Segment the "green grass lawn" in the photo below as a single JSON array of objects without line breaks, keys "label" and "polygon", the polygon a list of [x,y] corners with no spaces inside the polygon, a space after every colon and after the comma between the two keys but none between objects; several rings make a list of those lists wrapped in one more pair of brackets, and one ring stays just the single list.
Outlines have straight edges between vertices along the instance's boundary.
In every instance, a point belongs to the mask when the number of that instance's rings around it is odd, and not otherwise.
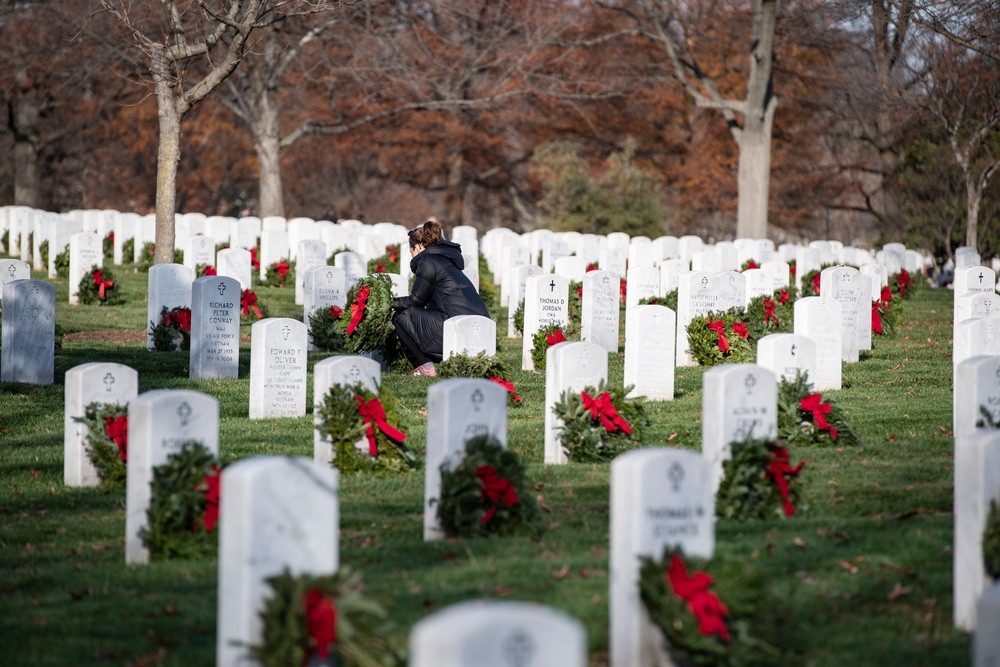
[{"label": "green grass lawn", "polygon": [[[717,552],[756,561],[766,574],[771,595],[794,620],[786,630],[790,665],[956,665],[969,663],[970,637],[951,628],[952,517],[951,354],[952,292],[926,288],[907,303],[906,321],[894,340],[876,340],[876,349],[859,363],[844,366],[844,389],[835,394],[865,444],[858,448],[794,449],[791,458],[808,460],[800,481],[808,508],[793,519],[717,524]],[[124,494],[95,489],[66,489],[62,483],[63,375],[85,361],[117,361],[138,369],[141,392],[157,388],[194,388],[220,400],[221,455],[225,463],[266,453],[312,457],[312,414],[296,419],[248,421],[249,343],[241,345],[240,380],[188,381],[188,353],[148,353],[143,344],[83,340],[70,334],[56,354],[55,386],[0,385],[0,663],[7,665],[206,665],[214,663],[217,562],[185,561],[136,566],[124,565]],[[526,538],[422,541],[423,475],[341,478],[341,563],[363,571],[368,590],[391,610],[395,632],[403,639],[417,620],[451,603],[481,597],[539,601],[566,611],[586,624],[592,665],[607,664],[609,464],[542,465],[544,374],[520,372],[520,341],[503,340],[502,351],[524,405],[509,411],[509,445],[526,459],[544,511],[546,530],[540,541]],[[115,266],[116,276],[129,301],[118,308],[68,306],[66,280],[57,280],[57,319],[64,333],[146,329],[145,275]],[[701,368],[677,369],[675,401],[646,404],[654,424],[646,431],[644,445],[700,449]],[[382,382],[400,398],[410,440],[422,454],[425,432],[426,389],[434,379],[386,374]],[[271,315],[302,318],[291,289],[257,288]],[[609,381],[622,382],[622,355],[611,355]],[[325,355],[310,355],[310,367]]]}]

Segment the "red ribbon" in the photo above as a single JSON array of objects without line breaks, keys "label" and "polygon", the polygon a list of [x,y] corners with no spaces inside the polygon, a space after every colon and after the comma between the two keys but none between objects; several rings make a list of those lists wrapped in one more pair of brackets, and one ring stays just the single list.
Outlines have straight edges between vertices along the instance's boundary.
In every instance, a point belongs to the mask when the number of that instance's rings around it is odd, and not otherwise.
[{"label": "red ribbon", "polygon": [[260,269],[260,263],[257,257],[257,252],[256,248],[252,248],[249,250],[251,258],[251,264],[253,268]]},{"label": "red ribbon", "polygon": [[750,335],[744,323],[740,322],[732,324],[733,331],[740,337],[746,339]]},{"label": "red ribbon", "polygon": [[217,271],[214,266],[210,265],[206,265],[202,276],[217,276]]},{"label": "red ribbon", "polygon": [[113,231],[108,233],[108,239],[112,244],[114,243],[115,235]]},{"label": "red ribbon", "polygon": [[121,461],[126,463],[127,459],[127,450],[128,424],[127,415],[121,414],[117,418],[107,417],[105,420],[105,430],[107,435],[114,443],[117,447],[119,452]]},{"label": "red ribbon", "polygon": [[179,307],[172,312],[168,312],[165,318],[165,324],[169,327],[172,322],[177,324],[182,331],[189,332],[191,329],[191,308]]},{"label": "red ribbon", "polygon": [[909,273],[905,269],[901,269],[901,271],[898,280],[898,284],[900,289],[901,297],[905,298],[906,294],[906,288],[911,284],[912,280]]},{"label": "red ribbon", "polygon": [[212,532],[216,528],[219,517],[219,505],[221,490],[221,471],[217,466],[213,465],[210,471],[203,479],[206,487],[203,491],[204,496],[206,500],[206,506],[203,515],[203,522],[206,532]]},{"label": "red ribbon", "polygon": [[688,608],[698,621],[700,633],[704,635],[717,635],[725,643],[730,642],[730,635],[724,619],[728,612],[726,607],[715,594],[708,591],[713,581],[712,577],[703,572],[696,572],[689,577],[682,559],[674,553],[666,577],[675,595],[688,603]]},{"label": "red ribbon", "polygon": [[278,274],[279,278],[279,283],[284,283],[286,276],[290,269],[289,265],[286,261],[282,261],[274,265],[275,270]]},{"label": "red ribbon", "polygon": [[493,517],[501,502],[509,508],[518,503],[519,499],[515,490],[509,479],[499,477],[494,467],[489,465],[482,465],[477,468],[476,474],[483,486],[482,495],[484,500],[492,504],[490,510],[480,519],[480,523],[488,523]]},{"label": "red ribbon", "polygon": [[794,263],[790,263],[789,266],[789,270],[791,278],[796,276],[796,264]]},{"label": "red ribbon", "polygon": [[765,472],[767,478],[772,479],[778,487],[783,500],[783,508],[787,518],[794,515],[795,509],[790,500],[789,494],[790,490],[787,478],[788,475],[798,475],[806,460],[800,460],[799,464],[793,468],[789,463],[789,452],[782,447],[774,446],[773,451],[774,456]]},{"label": "red ribbon", "polygon": [[336,612],[332,598],[326,595],[320,589],[312,589],[307,592],[305,600],[308,634],[311,641],[315,644],[318,657],[323,661],[329,657],[329,647],[336,642]]},{"label": "red ribbon", "polygon": [[367,425],[366,434],[369,444],[369,455],[376,457],[378,453],[374,427],[378,427],[387,437],[396,442],[402,442],[408,436],[386,422],[386,412],[379,400],[374,398],[366,402],[360,395],[355,397],[359,407],[359,415],[363,418],[363,422]]},{"label": "red ribbon", "polygon": [[592,420],[600,420],[608,433],[613,433],[620,430],[631,436],[632,431],[630,426],[625,419],[618,414],[616,409],[613,405],[609,392],[605,391],[602,395],[595,399],[588,395],[585,391],[581,391],[584,409],[590,411]]},{"label": "red ribbon", "polygon": [[562,342],[566,342],[566,339],[561,329],[557,329],[552,333],[547,334],[548,347]]},{"label": "red ribbon", "polygon": [[779,292],[779,299],[780,305],[785,305],[791,298],[789,293],[786,290],[782,289]]},{"label": "red ribbon", "polygon": [[338,320],[344,313],[343,309],[335,305],[332,305],[330,310],[331,316]]},{"label": "red ribbon", "polygon": [[723,320],[714,321],[709,317],[708,329],[718,334],[718,348],[724,355],[730,353],[730,346],[727,338],[725,334],[725,326]]},{"label": "red ribbon", "polygon": [[837,429],[831,428],[825,416],[831,412],[831,405],[828,403],[821,403],[822,397],[820,393],[805,396],[800,402],[800,407],[803,411],[812,412],[813,420],[819,430],[829,430],[833,439],[837,440]]},{"label": "red ribbon", "polygon": [[620,292],[622,304],[626,302],[627,284],[627,280],[623,278],[620,282]]},{"label": "red ribbon", "polygon": [[583,287],[582,285],[578,285],[576,289],[577,289],[578,295],[579,296],[582,298],[583,292]]},{"label": "red ribbon", "polygon": [[878,334],[884,334],[883,329],[880,312],[879,303],[872,301],[872,331]]},{"label": "red ribbon", "polygon": [[397,261],[398,257],[398,246],[389,245],[386,249],[388,256],[389,262],[393,263]]},{"label": "red ribbon", "polygon": [[816,273],[811,280],[814,293],[818,297],[821,293],[821,273]]},{"label": "red ribbon", "polygon": [[772,299],[768,298],[764,298],[763,303],[765,314],[765,327],[769,326],[772,318],[776,326],[780,326],[779,320],[776,314],[777,303]]},{"label": "red ribbon", "polygon": [[386,264],[382,263],[377,263],[376,266],[376,272],[379,273],[386,273]]},{"label": "red ribbon", "polygon": [[516,392],[514,385],[510,381],[494,376],[490,376],[489,379],[503,387],[509,393],[513,394],[513,398],[520,403],[521,399]]},{"label": "red ribbon", "polygon": [[106,289],[112,288],[114,285],[114,281],[103,281],[103,272],[99,269],[95,269],[91,274],[95,284],[98,288],[99,292],[99,300],[104,301],[106,297]]},{"label": "red ribbon", "polygon": [[264,317],[260,308],[256,305],[258,298],[254,291],[247,289],[241,293],[241,300],[242,316],[248,316],[251,308],[258,319]]},{"label": "red ribbon", "polygon": [[752,269],[756,269],[760,267],[757,264],[754,260],[750,259],[748,262],[747,266],[747,270]]},{"label": "red ribbon", "polygon": [[892,300],[892,294],[891,290],[889,286],[884,286],[881,291],[880,300],[886,305],[887,309]]},{"label": "red ribbon", "polygon": [[597,271],[599,267],[595,264],[591,263],[592,264],[588,264],[586,268],[586,272]]},{"label": "red ribbon", "polygon": [[347,336],[354,334],[353,333],[363,317],[370,291],[369,286],[363,286],[357,293],[354,301],[351,306],[351,320],[346,329]]}]

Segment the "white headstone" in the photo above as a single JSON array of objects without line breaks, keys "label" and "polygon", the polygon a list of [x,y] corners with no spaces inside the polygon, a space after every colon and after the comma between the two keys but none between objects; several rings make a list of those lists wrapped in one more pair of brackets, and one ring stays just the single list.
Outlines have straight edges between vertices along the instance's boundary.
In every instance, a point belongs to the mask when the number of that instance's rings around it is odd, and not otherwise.
[{"label": "white headstone", "polygon": [[354,252],[342,252],[335,255],[334,261],[334,265],[344,271],[345,275],[345,286],[348,291],[357,284],[357,282],[368,275],[367,263],[361,254]]},{"label": "white headstone", "polygon": [[590,271],[584,275],[581,311],[581,337],[583,341],[595,343],[610,352],[617,352],[619,348],[619,321],[620,283],[617,274],[607,271]]},{"label": "white headstone", "polygon": [[530,264],[530,254],[528,248],[519,244],[512,244],[504,247],[502,253],[502,257],[499,270],[496,275],[502,276],[500,284],[501,285],[500,302],[501,307],[508,307],[511,293],[511,286],[508,277],[512,269],[523,265]]},{"label": "white headstone", "polygon": [[982,629],[973,633],[973,667],[994,667],[1000,664],[1000,634],[995,630],[1000,627],[1000,585],[995,583],[978,598],[976,605],[976,616],[978,620],[978,627]]},{"label": "white headstone", "polygon": [[176,307],[191,307],[193,275],[191,269],[179,264],[158,264],[150,267],[148,274],[147,301],[147,346],[150,350],[154,349],[152,333],[152,327],[158,325],[161,321],[161,313],[164,306],[168,311]]},{"label": "white headstone", "polygon": [[4,285],[15,280],[31,280],[31,265],[18,259],[0,259],[0,293],[2,293],[2,289]]},{"label": "white headstone", "polygon": [[629,267],[626,288],[626,315],[629,308],[638,305],[641,300],[652,297],[660,296],[660,270],[652,266]]},{"label": "white headstone", "polygon": [[305,239],[298,242],[295,269],[295,305],[304,305],[304,281],[309,271],[314,268],[325,266],[327,262],[327,250],[326,245],[322,240]]},{"label": "white headstone", "polygon": [[43,385],[53,384],[54,378],[55,316],[55,287],[47,282],[36,280],[15,280],[2,285],[2,334],[0,338],[0,382],[18,382]]},{"label": "white headstone", "polygon": [[788,263],[778,260],[765,262],[760,267],[771,283],[771,292],[780,289],[787,289],[790,281],[790,267]]},{"label": "white headstone", "polygon": [[698,271],[693,271],[681,275],[678,287],[677,313],[676,366],[690,366],[695,364],[689,350],[687,332],[688,325],[694,317],[703,316],[710,312],[719,310],[717,273],[710,273]]},{"label": "white headstone", "polygon": [[524,300],[526,282],[527,278],[541,274],[541,268],[534,264],[524,264],[511,267],[509,274],[504,284],[509,287],[508,318],[507,338],[516,338],[520,336],[515,325],[515,313]]},{"label": "white headstone", "polygon": [[953,365],[955,369],[963,361],[976,356],[996,356],[1000,354],[1000,320],[993,318],[971,318],[961,321],[954,330],[953,343]]},{"label": "white headstone", "polygon": [[628,396],[632,398],[641,397],[651,400],[672,400],[674,396],[674,350],[676,329],[676,314],[669,308],[659,305],[638,305],[633,308],[627,321],[624,363],[624,386],[635,386]]},{"label": "white headstone", "polygon": [[216,258],[216,241],[211,237],[203,235],[196,235],[188,237],[183,247],[184,253],[184,259],[183,264],[189,268],[196,274],[198,265],[208,265],[215,266]]},{"label": "white headstone", "polygon": [[757,364],[771,371],[779,380],[793,381],[799,371],[804,373],[811,383],[816,373],[816,346],[813,340],[803,335],[791,333],[777,333],[766,335],[757,341]]},{"label": "white headstone", "polygon": [[79,284],[83,276],[90,273],[94,268],[103,269],[103,241],[96,233],[82,233],[73,235],[70,239],[69,272],[68,278],[69,298],[69,303],[74,304],[79,303]]},{"label": "white headstone", "polygon": [[599,262],[598,262],[600,270],[612,272],[620,278],[626,277],[627,251],[627,247],[616,246],[612,245],[606,245],[601,249]]},{"label": "white headstone", "polygon": [[556,258],[554,262],[554,273],[566,277],[571,283],[576,282],[583,282],[584,275],[586,272],[587,263],[584,259],[578,256],[568,256]]},{"label": "white headstone", "polygon": [[268,276],[268,267],[277,262],[290,259],[289,239],[288,234],[284,229],[269,229],[266,224],[260,238],[260,280],[266,280]]},{"label": "white headstone", "polygon": [[[333,461],[334,457],[331,441],[316,426],[321,422],[320,409],[330,388],[335,385],[353,386],[359,383],[372,392],[378,394],[381,381],[381,368],[379,362],[366,357],[356,356],[333,356],[316,363],[313,370],[314,438],[314,461],[328,465]],[[362,442],[368,442],[365,437]]]},{"label": "white headstone", "polygon": [[660,264],[660,294],[665,295],[678,289],[679,281],[681,275],[687,271],[680,259],[665,259]]},{"label": "white headstone", "polygon": [[990,583],[984,568],[982,550],[982,536],[992,500],[1000,500],[1000,429],[978,431],[973,435],[955,439],[954,458],[954,487],[953,606],[955,627],[967,631],[976,630],[976,601]]},{"label": "white headstone", "polygon": [[811,378],[815,391],[838,390],[842,388],[842,327],[841,306],[839,302],[832,299],[821,297],[804,297],[794,303],[794,333],[805,336],[813,340],[816,346],[816,374]]},{"label": "white headstone", "polygon": [[251,328],[251,357],[249,419],[281,417],[298,417],[306,414],[307,344],[307,326],[300,321],[288,318],[266,318],[253,324]]},{"label": "white headstone", "polygon": [[743,308],[747,302],[746,295],[746,280],[743,274],[733,271],[723,271],[717,274],[717,310],[724,311],[734,308]]},{"label": "white headstone", "polygon": [[543,274],[526,278],[525,285],[524,314],[524,325],[522,347],[522,370],[534,370],[534,364],[531,355],[534,335],[540,329],[552,324],[564,326],[568,324],[568,282],[566,278],[552,274]]},{"label": "white headstone", "polygon": [[825,268],[821,273],[821,297],[833,299],[841,303],[841,321],[842,333],[841,346],[842,362],[853,363],[859,361],[859,301],[865,303],[870,313],[870,307],[867,303],[867,294],[864,290],[861,273],[856,269],[843,266]]},{"label": "white headstone", "polygon": [[[982,410],[986,409],[994,423],[1000,424],[1000,356],[981,356],[969,357],[956,365],[954,380],[953,432],[956,439],[973,435],[983,428],[987,428]],[[981,428],[976,424],[980,422],[985,422]]]},{"label": "white headstone", "polygon": [[205,276],[194,281],[192,287],[192,309],[189,366],[189,378],[194,379],[233,379],[238,377],[240,340],[241,292],[239,283],[233,278],[218,276]]},{"label": "white headstone", "polygon": [[562,421],[555,416],[553,409],[563,393],[569,391],[579,392],[589,386],[595,388],[603,381],[607,382],[608,354],[605,349],[593,343],[583,342],[565,342],[549,347],[547,351],[545,375],[544,450],[544,462],[548,464],[560,464],[568,462],[568,458],[559,440],[559,432],[562,427]]},{"label": "white headstone", "polygon": [[249,250],[237,247],[232,247],[218,251],[216,257],[216,265],[217,275],[232,278],[238,281],[241,291],[250,289],[252,285],[252,259]]},{"label": "white headstone", "polygon": [[477,315],[463,315],[449,318],[444,321],[443,330],[443,359],[447,360],[457,354],[472,356],[482,353],[491,357],[496,355],[496,323],[490,318]]}]

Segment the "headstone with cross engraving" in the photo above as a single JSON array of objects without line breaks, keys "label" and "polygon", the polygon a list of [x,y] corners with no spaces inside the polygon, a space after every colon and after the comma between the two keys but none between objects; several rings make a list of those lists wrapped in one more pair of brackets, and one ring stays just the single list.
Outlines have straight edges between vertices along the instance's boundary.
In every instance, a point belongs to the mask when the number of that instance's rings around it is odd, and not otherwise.
[{"label": "headstone with cross engraving", "polygon": [[971,293],[996,293],[996,274],[992,269],[980,266],[970,266],[955,269],[953,285],[954,300],[956,304],[954,314],[953,325],[960,323],[957,301],[961,296]]},{"label": "headstone with cross engraving", "polygon": [[361,254],[354,252],[342,252],[336,254],[334,258],[334,265],[344,270],[345,274],[345,286],[348,291],[357,284],[357,282],[368,275],[367,267],[367,263]]},{"label": "headstone with cross engraving", "polygon": [[176,307],[191,307],[193,272],[188,268],[179,264],[158,264],[151,267],[148,272],[147,318],[149,322],[147,333],[147,349],[154,349],[152,333],[152,328],[160,323],[162,319],[162,309],[166,307],[168,311]]},{"label": "headstone with cross engraving", "polygon": [[624,363],[624,386],[634,386],[629,394],[630,398],[643,397],[650,400],[672,400],[674,396],[674,350],[676,330],[676,313],[663,305],[637,305],[629,312],[626,328]]},{"label": "headstone with cross engraving", "polygon": [[615,353],[619,350],[620,286],[619,278],[615,273],[607,271],[591,271],[584,274],[581,310],[581,340],[597,344],[609,352]]},{"label": "headstone with cross engraving", "polygon": [[339,497],[337,472],[328,466],[302,457],[262,456],[243,460],[226,467],[221,488],[219,532],[216,658],[215,664],[220,667],[233,667],[260,664],[250,658],[250,647],[262,643],[263,625],[260,613],[272,592],[265,579],[280,574],[287,568],[294,577],[302,574],[331,575],[339,568]]},{"label": "headstone with cross engraving", "polygon": [[305,304],[305,280],[310,270],[316,267],[321,267],[327,265],[327,247],[323,241],[316,239],[304,239],[299,241],[295,263],[295,304],[300,306]]},{"label": "headstone with cross engraving", "polygon": [[237,247],[231,247],[216,252],[215,266],[217,275],[231,277],[238,281],[241,291],[251,289],[252,285],[252,258],[249,250]]},{"label": "headstone with cross engraving", "polygon": [[68,277],[69,299],[69,304],[79,304],[79,286],[82,276],[89,274],[94,269],[103,269],[103,241],[96,233],[80,233],[74,235],[70,238],[69,271]]},{"label": "headstone with cross engraving", "polygon": [[142,543],[140,532],[147,524],[147,511],[151,498],[151,484],[154,467],[166,463],[168,456],[179,451],[187,441],[197,441],[217,456],[219,451],[219,416],[218,399],[198,391],[159,389],[141,394],[131,400],[128,412],[128,446],[126,496],[126,563],[147,563],[150,555]]},{"label": "headstone with cross engraving", "polygon": [[953,431],[955,439],[973,435],[979,430],[1000,427],[1000,356],[979,355],[965,359],[956,365],[953,386]]},{"label": "headstone with cross engraving", "polygon": [[813,340],[816,346],[816,372],[812,379],[815,391],[838,390],[842,388],[842,319],[840,302],[830,298],[820,297],[804,297],[794,303],[794,333],[806,336]]},{"label": "headstone with cross engraving", "polygon": [[772,282],[762,269],[757,268],[755,269],[748,269],[742,272],[745,282],[744,307],[748,306],[754,298],[763,297],[770,297],[774,290],[772,286]]},{"label": "headstone with cross engraving", "polygon": [[[309,317],[321,309],[330,309],[335,306],[343,310],[346,304],[345,274],[342,269],[331,266],[318,266],[310,270],[305,277],[304,286],[303,322],[309,327]],[[315,351],[319,349],[314,345],[311,330],[308,339],[309,351]]]},{"label": "headstone with cross engraving", "polygon": [[409,644],[409,667],[550,667],[584,667],[587,663],[586,635],[582,623],[561,611],[534,603],[494,600],[476,600],[453,604],[419,621],[412,629]]},{"label": "headstone with cross engraving", "polygon": [[967,359],[977,356],[995,356],[1000,355],[1000,319],[992,318],[969,318],[958,323],[954,330],[953,343],[953,366],[956,370],[958,365]]},{"label": "headstone with cross engraving", "polygon": [[806,336],[790,333],[774,333],[765,336],[758,340],[756,363],[774,373],[779,382],[783,380],[793,381],[798,373],[805,374],[811,382],[816,372],[816,353],[814,341]]},{"label": "headstone with cross engraving", "polygon": [[629,267],[626,285],[626,318],[627,320],[629,308],[638,305],[641,300],[653,297],[660,296],[660,270],[650,265],[641,265],[636,267]]},{"label": "headstone with cross engraving", "polygon": [[18,259],[0,259],[0,295],[4,285],[15,280],[31,280],[31,268],[29,264]]},{"label": "headstone with cross engraving", "polygon": [[869,313],[871,308],[867,304],[867,295],[864,291],[860,272],[856,269],[844,266],[837,266],[824,269],[821,273],[821,297],[828,297],[841,303],[841,327],[842,331],[841,346],[842,362],[853,363],[859,361],[859,301],[865,304]]},{"label": "headstone with cross engraving", "polygon": [[561,276],[543,273],[526,279],[525,284],[524,315],[524,327],[522,345],[522,370],[534,370],[534,364],[531,355],[534,335],[539,330],[550,325],[566,326],[568,322],[568,280]]},{"label": "headstone with cross engraving", "polygon": [[122,364],[107,362],[92,362],[79,365],[66,371],[65,378],[64,438],[64,483],[70,487],[97,486],[100,482],[98,474],[87,453],[86,427],[75,419],[84,416],[87,405],[94,404],[127,406],[138,393],[138,372]]},{"label": "headstone with cross engraving", "polygon": [[2,340],[0,344],[0,382],[19,382],[43,385],[52,384],[54,379],[55,319],[55,287],[47,282],[36,280],[15,280],[2,285]]},{"label": "headstone with cross engraving", "polygon": [[192,310],[189,367],[189,378],[194,379],[234,379],[238,377],[239,361],[239,333],[241,309],[241,297],[240,284],[234,278],[218,276],[207,276],[194,280],[192,288]]},{"label": "headstone with cross engraving", "polygon": [[307,326],[300,321],[287,318],[266,318],[253,324],[251,331],[251,359],[249,417],[255,419],[278,417],[297,417],[306,414],[307,342]]},{"label": "headstone with cross engraving", "polygon": [[660,283],[659,294],[666,295],[678,289],[679,280],[681,275],[687,271],[682,262],[679,258],[669,258],[661,261],[659,265],[660,273]]},{"label": "headstone with cross engraving", "polygon": [[210,265],[215,267],[216,259],[216,241],[211,237],[199,234],[188,237],[183,246],[183,264],[194,272],[196,272],[199,265]]},{"label": "headstone with cross engraving", "polygon": [[790,280],[790,267],[788,263],[780,260],[772,260],[761,264],[760,267],[767,279],[771,293],[776,290],[788,288]]},{"label": "headstone with cross engraving", "polygon": [[587,342],[565,342],[549,347],[547,351],[545,374],[544,443],[544,462],[550,464],[562,464],[568,461],[567,453],[561,445],[559,433],[562,427],[562,420],[555,416],[553,408],[565,392],[579,392],[589,387],[597,388],[600,383],[607,381],[608,371],[608,351],[601,346]]},{"label": "headstone with cross engraving", "polygon": [[516,338],[521,336],[515,325],[515,316],[518,309],[524,302],[526,282],[529,277],[541,275],[541,267],[534,264],[521,264],[511,268],[504,285],[509,287],[508,320],[507,338]]},{"label": "headstone with cross engraving", "polygon": [[953,600],[954,622],[956,627],[966,631],[980,630],[993,632],[996,628],[987,628],[976,623],[976,600],[992,582],[985,571],[983,559],[982,538],[992,500],[1000,501],[1000,429],[984,429],[959,438],[956,432],[954,451],[954,491]]},{"label": "headstone with cross engraving", "polygon": [[718,274],[699,271],[691,271],[680,276],[678,287],[677,313],[676,366],[691,366],[695,364],[689,350],[687,331],[688,325],[694,317],[703,316],[709,312],[718,310]]},{"label": "headstone with cross engraving", "polygon": [[1000,296],[994,292],[968,292],[955,298],[955,316],[958,322],[971,318],[1000,318]]},{"label": "headstone with cross engraving", "polygon": [[446,360],[457,354],[475,356],[481,353],[489,357],[496,356],[496,323],[490,318],[477,315],[462,315],[449,318],[443,322],[443,359]]},{"label": "headstone with cross engraving", "polygon": [[738,272],[729,270],[731,271],[723,271],[717,274],[717,303],[716,307],[718,311],[725,311],[734,308],[743,308],[746,303],[746,279],[744,275]]},{"label": "headstone with cross engraving", "polygon": [[968,267],[978,267],[981,263],[981,258],[979,253],[974,248],[963,246],[955,249],[954,253],[955,259],[956,273],[959,268]]},{"label": "headstone with cross engraving", "polygon": [[664,655],[662,632],[653,625],[640,600],[639,587],[640,556],[661,559],[665,548],[679,548],[687,557],[711,558],[714,551],[714,499],[711,465],[695,452],[668,447],[634,449],[615,458],[611,465],[610,516],[610,628],[610,664],[619,667],[639,667],[674,664]]},{"label": "headstone with cross engraving", "polygon": [[723,478],[723,462],[731,457],[731,444],[748,439],[772,439],[777,437],[777,388],[775,374],[763,366],[752,364],[726,364],[709,369],[703,376],[702,411],[702,454],[713,467],[714,491]]},{"label": "headstone with cross engraving", "polygon": [[[322,422],[320,409],[331,387],[335,385],[353,386],[360,384],[373,393],[378,394],[381,381],[381,367],[379,362],[368,357],[340,355],[325,359],[315,364],[313,371],[314,439],[314,460],[327,465],[334,461],[335,454],[330,439],[316,427]],[[357,443],[359,448],[367,446],[367,439],[363,437]]]},{"label": "headstone with cross engraving", "polygon": [[509,244],[504,246],[501,252],[501,260],[498,274],[503,276],[501,280],[500,303],[501,307],[508,307],[512,289],[511,281],[508,279],[511,274],[511,270],[521,266],[531,264],[529,249],[524,245],[518,242]]},{"label": "headstone with cross engraving", "polygon": [[290,260],[289,238],[286,230],[282,229],[269,229],[265,227],[260,236],[260,277],[262,281],[267,279],[270,266],[283,260]]},{"label": "headstone with cross engraving", "polygon": [[452,378],[437,382],[429,387],[427,394],[426,458],[423,537],[425,541],[442,539],[444,535],[438,519],[436,503],[441,491],[441,467],[454,468],[464,456],[466,442],[475,436],[486,435],[496,438],[505,448],[507,443],[507,391],[498,384],[486,379],[472,378]]},{"label": "headstone with cross engraving", "polygon": [[627,247],[606,244],[601,248],[598,263],[600,270],[612,272],[620,278],[626,277],[627,261]]}]

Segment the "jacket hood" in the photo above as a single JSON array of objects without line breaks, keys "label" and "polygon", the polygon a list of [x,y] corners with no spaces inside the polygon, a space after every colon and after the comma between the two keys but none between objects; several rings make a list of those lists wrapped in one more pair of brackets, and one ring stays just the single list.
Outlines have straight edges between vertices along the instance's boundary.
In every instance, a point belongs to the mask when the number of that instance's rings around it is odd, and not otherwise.
[{"label": "jacket hood", "polygon": [[465,264],[460,245],[449,241],[442,241],[426,247],[424,251],[411,260],[411,271],[415,272],[416,263],[426,255],[435,255],[440,256],[450,261],[460,270],[464,270]]}]

